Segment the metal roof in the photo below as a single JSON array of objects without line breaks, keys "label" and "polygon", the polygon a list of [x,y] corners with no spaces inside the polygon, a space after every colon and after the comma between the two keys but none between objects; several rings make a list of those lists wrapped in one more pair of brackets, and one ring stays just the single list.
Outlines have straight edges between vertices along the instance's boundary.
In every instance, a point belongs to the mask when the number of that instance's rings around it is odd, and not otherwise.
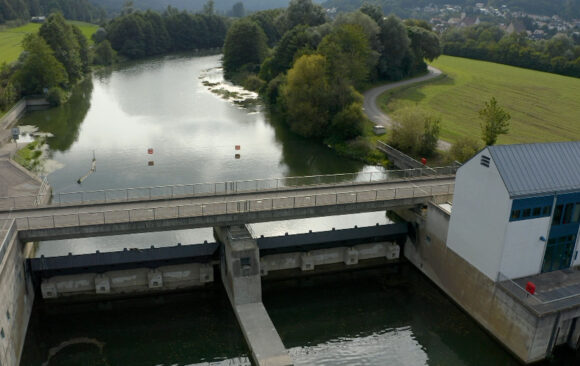
[{"label": "metal roof", "polygon": [[488,149],[509,193],[510,197],[530,196],[545,193],[580,191],[580,141],[568,142],[542,143],[509,145],[489,146]]}]

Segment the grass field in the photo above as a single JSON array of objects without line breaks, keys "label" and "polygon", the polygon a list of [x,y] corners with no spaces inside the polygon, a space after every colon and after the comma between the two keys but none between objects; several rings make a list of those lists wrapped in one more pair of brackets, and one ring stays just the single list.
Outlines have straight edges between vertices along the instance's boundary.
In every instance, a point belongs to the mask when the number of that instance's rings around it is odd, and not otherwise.
[{"label": "grass field", "polygon": [[580,79],[480,61],[447,56],[442,56],[432,64],[443,71],[445,75],[438,79],[418,86],[403,88],[383,94],[378,101],[388,114],[406,106],[419,106],[441,118],[441,139],[452,142],[463,136],[480,137],[480,120],[477,113],[483,106],[484,102],[494,96],[502,107],[511,114],[511,129],[507,135],[500,136],[497,144],[552,141],[580,140]]},{"label": "grass field", "polygon": [[[15,61],[22,51],[21,42],[26,34],[37,32],[41,25],[37,23],[30,23],[16,28],[5,29],[0,31],[0,65],[4,62],[9,63]],[[91,36],[99,27],[96,25],[75,21],[68,22],[78,26],[82,32],[87,38],[90,44],[92,43]]]}]

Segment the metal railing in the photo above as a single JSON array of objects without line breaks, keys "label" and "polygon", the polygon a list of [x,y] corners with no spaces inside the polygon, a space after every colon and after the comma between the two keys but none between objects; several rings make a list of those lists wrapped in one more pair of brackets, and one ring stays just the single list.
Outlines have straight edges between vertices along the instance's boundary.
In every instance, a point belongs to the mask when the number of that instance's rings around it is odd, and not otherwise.
[{"label": "metal railing", "polygon": [[[115,189],[88,191],[66,192],[53,194],[51,203],[43,206],[70,206],[88,204],[122,202],[129,202],[143,200],[149,200],[170,199],[197,196],[222,195],[254,192],[287,190],[314,186],[347,185],[390,182],[403,180],[418,179],[423,177],[452,176],[457,170],[457,166],[433,168],[421,168],[401,170],[391,170],[380,172],[370,172],[323,175],[247,180],[229,181],[213,183],[201,183]],[[0,210],[20,209],[34,207],[34,202],[44,201],[45,196],[41,195],[26,196],[0,197]]]},{"label": "metal railing", "polygon": [[390,155],[399,160],[405,164],[411,167],[419,168],[423,168],[424,166],[423,164],[415,159],[395,148],[381,141],[377,141],[377,148],[385,153],[385,154]]},{"label": "metal railing", "polygon": [[13,236],[16,229],[15,220],[11,219],[9,224],[9,228],[6,233],[1,243],[0,244],[0,264],[2,263],[5,255],[9,246],[10,241],[13,239]]},{"label": "metal railing", "polygon": [[533,295],[517,283],[500,272],[498,275],[498,283],[507,291],[519,299],[528,304],[532,306],[553,304],[557,302],[568,300],[574,298],[578,298],[580,301],[580,293],[556,298],[548,300],[541,298],[541,294],[537,294]]},{"label": "metal railing", "polygon": [[31,216],[15,219],[19,230],[45,229],[136,222],[165,219],[173,219],[245,213],[337,205],[400,199],[453,194],[453,183],[419,186],[414,186],[335,193],[326,193],[257,199],[214,202],[169,206],[97,211],[75,212],[76,213],[35,216]]}]

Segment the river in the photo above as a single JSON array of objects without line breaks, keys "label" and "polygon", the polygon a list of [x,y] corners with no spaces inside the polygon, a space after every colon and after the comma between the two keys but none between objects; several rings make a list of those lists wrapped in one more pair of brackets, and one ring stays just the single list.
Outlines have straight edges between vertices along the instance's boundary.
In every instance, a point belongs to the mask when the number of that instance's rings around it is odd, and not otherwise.
[{"label": "river", "polygon": [[[100,71],[77,87],[69,103],[54,109],[29,113],[20,121],[20,125],[32,125],[52,135],[48,140],[47,158],[44,168],[56,196],[77,191],[340,173],[356,173],[380,170],[339,156],[321,144],[303,139],[293,134],[282,124],[272,120],[260,105],[244,108],[211,92],[208,86],[233,90],[223,83],[218,56],[177,55],[126,64],[110,71]],[[518,365],[514,359],[420,273],[408,264],[397,267],[361,271],[302,279],[264,283],[264,303],[284,343],[298,365]],[[248,365],[248,351],[225,294],[218,283],[205,290],[177,294],[102,302],[50,305],[37,304],[34,308],[21,365]],[[211,228],[179,231],[45,242],[39,244],[37,254],[48,256],[166,245],[193,244],[213,240]],[[253,225],[256,234],[271,235],[388,223],[384,212]],[[80,184],[76,181],[89,171],[94,156],[97,169]],[[568,358],[555,358],[557,364],[566,364]]]}]

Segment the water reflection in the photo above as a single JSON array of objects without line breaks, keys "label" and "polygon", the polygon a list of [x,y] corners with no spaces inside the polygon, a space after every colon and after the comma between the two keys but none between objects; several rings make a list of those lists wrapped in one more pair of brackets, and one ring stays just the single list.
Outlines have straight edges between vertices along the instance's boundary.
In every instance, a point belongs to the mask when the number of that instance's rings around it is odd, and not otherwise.
[{"label": "water reflection", "polygon": [[77,85],[73,90],[70,100],[66,103],[58,107],[40,111],[35,111],[28,113],[20,119],[19,125],[33,125],[37,126],[39,131],[52,134],[47,141],[51,150],[56,151],[67,151],[78,140],[80,127],[90,109],[92,97],[93,85],[92,79],[89,77]]}]

